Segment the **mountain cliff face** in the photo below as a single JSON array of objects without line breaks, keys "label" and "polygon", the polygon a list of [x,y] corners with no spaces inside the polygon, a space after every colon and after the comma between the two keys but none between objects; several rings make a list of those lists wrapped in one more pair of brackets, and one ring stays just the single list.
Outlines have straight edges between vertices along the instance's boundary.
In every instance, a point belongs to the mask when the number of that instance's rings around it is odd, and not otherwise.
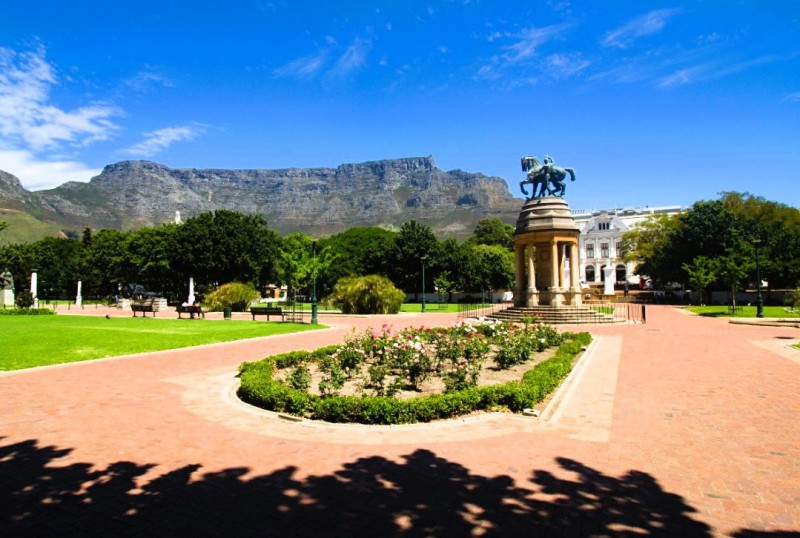
[{"label": "mountain cliff face", "polygon": [[432,157],[397,159],[342,165],[336,168],[295,168],[272,170],[176,169],[148,161],[125,161],[110,165],[88,183],[70,182],[49,191],[26,192],[15,177],[0,172],[0,207],[25,205],[45,220],[58,220],[67,230],[79,230],[83,227],[126,229],[172,221],[177,210],[186,218],[208,210],[225,209],[264,216],[271,227],[281,232],[300,231],[319,236],[327,235],[355,226],[375,225],[397,227],[411,218],[428,224],[442,235],[469,235],[478,219],[496,216],[513,223],[523,202],[511,196],[505,182],[500,178],[457,170],[445,172],[436,168]]}]

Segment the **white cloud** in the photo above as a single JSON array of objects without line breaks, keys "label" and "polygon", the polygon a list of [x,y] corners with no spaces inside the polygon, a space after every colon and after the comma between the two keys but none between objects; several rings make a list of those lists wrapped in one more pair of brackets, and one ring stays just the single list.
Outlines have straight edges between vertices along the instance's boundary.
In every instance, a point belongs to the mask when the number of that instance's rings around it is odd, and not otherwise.
[{"label": "white cloud", "polygon": [[40,47],[33,51],[18,53],[10,49],[0,47],[0,134],[3,138],[4,145],[36,151],[59,149],[65,143],[73,147],[83,147],[93,142],[110,138],[119,128],[110,119],[121,113],[115,107],[100,103],[83,106],[71,111],[65,111],[50,103],[49,93],[52,86],[59,83],[55,68],[46,61],[44,48]]},{"label": "white cloud", "polygon": [[366,61],[366,56],[371,46],[371,42],[360,38],[356,38],[336,62],[331,71],[333,75],[343,76],[356,69],[364,65]]},{"label": "white cloud", "polygon": [[145,138],[144,140],[128,148],[122,150],[122,153],[137,157],[146,158],[152,157],[163,151],[176,142],[192,140],[205,132],[205,128],[200,125],[187,125],[183,126],[176,126],[164,128],[144,134]]},{"label": "white cloud", "polygon": [[800,102],[800,91],[789,94],[784,99],[784,100],[794,102]]},{"label": "white cloud", "polygon": [[143,69],[130,78],[125,82],[128,87],[137,92],[147,92],[154,86],[170,88],[176,86],[171,80],[158,72],[156,68],[146,65]]},{"label": "white cloud", "polygon": [[503,56],[509,64],[514,64],[530,58],[534,56],[538,47],[543,44],[556,38],[564,31],[572,25],[564,22],[564,24],[554,25],[541,28],[530,28],[517,35],[518,41],[506,48],[510,53]]},{"label": "white cloud", "polygon": [[273,73],[278,76],[291,76],[305,78],[314,76],[324,65],[328,55],[328,51],[321,51],[316,54],[299,58],[281,67],[274,70]]},{"label": "white cloud", "polygon": [[16,176],[27,190],[37,190],[53,188],[67,181],[86,181],[99,174],[102,170],[87,167],[82,163],[75,161],[63,160],[45,161],[40,159],[32,152],[24,150],[0,150],[0,169]]},{"label": "white cloud", "polygon": [[565,54],[559,53],[549,55],[546,59],[547,72],[552,78],[559,79],[572,77],[590,65],[590,62],[582,58],[579,53]]},{"label": "white cloud", "polygon": [[623,25],[607,33],[601,43],[605,46],[611,46],[619,48],[627,48],[637,38],[656,33],[662,30],[665,26],[669,18],[679,13],[679,9],[660,9],[651,11],[630,21]]}]

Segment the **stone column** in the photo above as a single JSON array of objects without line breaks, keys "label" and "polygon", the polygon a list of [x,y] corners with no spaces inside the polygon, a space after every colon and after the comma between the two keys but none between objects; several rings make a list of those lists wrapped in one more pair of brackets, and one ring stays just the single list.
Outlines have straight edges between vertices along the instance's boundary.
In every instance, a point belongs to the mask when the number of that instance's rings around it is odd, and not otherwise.
[{"label": "stone column", "polygon": [[562,290],[566,290],[568,287],[566,282],[565,271],[565,256],[566,254],[565,245],[559,243],[558,250],[559,258],[558,262],[559,266],[559,286]]},{"label": "stone column", "polygon": [[575,290],[580,291],[580,287],[579,272],[580,272],[578,254],[579,251],[577,243],[572,243],[570,246],[570,256],[571,278],[571,283],[570,287]]},{"label": "stone column", "polygon": [[82,282],[79,280],[77,283],[77,289],[76,300],[75,302],[76,306],[82,306],[82,293],[81,295],[82,287]]},{"label": "stone column", "polygon": [[532,244],[527,245],[528,253],[528,279],[527,302],[528,307],[538,306],[539,303],[538,298],[538,292],[536,286],[535,248],[536,247]]},{"label": "stone column", "polygon": [[524,278],[524,245],[517,243],[515,246],[515,281],[514,302],[515,306],[525,306],[525,288],[523,280]]},{"label": "stone column", "polygon": [[558,242],[554,241],[551,245],[551,288],[556,289],[560,288],[559,275],[559,267],[558,260],[559,262]]}]

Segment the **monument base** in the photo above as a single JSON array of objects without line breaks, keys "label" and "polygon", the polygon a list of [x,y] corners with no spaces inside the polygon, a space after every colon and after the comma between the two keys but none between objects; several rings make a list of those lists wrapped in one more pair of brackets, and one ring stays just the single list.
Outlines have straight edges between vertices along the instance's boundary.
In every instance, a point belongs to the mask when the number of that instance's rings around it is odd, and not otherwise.
[{"label": "monument base", "polygon": [[0,303],[6,307],[15,305],[15,298],[14,291],[9,289],[5,289],[0,291]]},{"label": "monument base", "polygon": [[532,307],[540,305],[539,296],[539,292],[534,289],[527,289],[527,300],[526,307]]}]

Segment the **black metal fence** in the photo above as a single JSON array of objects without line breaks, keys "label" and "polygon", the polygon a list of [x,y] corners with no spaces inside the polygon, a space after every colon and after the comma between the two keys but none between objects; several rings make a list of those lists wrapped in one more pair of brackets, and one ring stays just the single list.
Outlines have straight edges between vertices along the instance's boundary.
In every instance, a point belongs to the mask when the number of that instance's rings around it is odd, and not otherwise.
[{"label": "black metal fence", "polygon": [[624,321],[634,323],[646,323],[646,304],[640,303],[631,303],[593,302],[585,305],[588,308],[594,311],[612,316],[616,321]]},{"label": "black metal fence", "polygon": [[482,303],[458,303],[458,318],[477,318],[487,316],[510,307],[513,303],[493,303],[486,302]]}]

